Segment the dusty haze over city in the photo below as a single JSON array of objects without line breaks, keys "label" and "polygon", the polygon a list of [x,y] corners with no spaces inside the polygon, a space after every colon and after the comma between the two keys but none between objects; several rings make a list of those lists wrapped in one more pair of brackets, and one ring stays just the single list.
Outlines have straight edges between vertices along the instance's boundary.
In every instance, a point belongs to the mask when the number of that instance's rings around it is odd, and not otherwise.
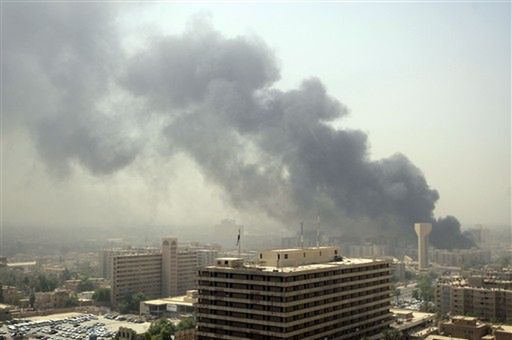
[{"label": "dusty haze over city", "polygon": [[197,235],[228,217],[245,226],[245,230],[295,232],[301,220],[309,226],[319,223],[323,231],[338,235],[394,235],[413,239],[412,222],[434,222],[433,242],[441,246],[443,236],[464,248],[470,245],[459,231],[459,223],[510,226],[510,3],[420,3],[364,4],[350,3],[242,4],[130,3],[6,2],[2,4],[2,186],[1,217],[4,231],[68,229],[70,238],[83,229],[97,229],[122,236],[138,230]]}]

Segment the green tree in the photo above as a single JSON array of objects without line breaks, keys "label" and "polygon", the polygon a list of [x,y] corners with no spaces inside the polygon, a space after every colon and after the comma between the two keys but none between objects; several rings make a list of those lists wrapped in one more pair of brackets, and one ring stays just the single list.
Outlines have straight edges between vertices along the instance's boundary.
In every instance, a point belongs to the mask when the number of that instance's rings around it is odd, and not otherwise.
[{"label": "green tree", "polygon": [[97,302],[103,304],[110,304],[110,296],[111,292],[110,288],[99,288],[98,290],[97,288],[93,294],[92,299]]},{"label": "green tree", "polygon": [[385,340],[403,340],[405,339],[402,333],[399,331],[395,329],[389,329],[383,333],[384,339]]},{"label": "green tree", "polygon": [[146,300],[146,297],[144,293],[138,292],[122,300],[119,304],[119,309],[122,313],[126,313],[134,311],[139,311],[140,306],[140,302]]},{"label": "green tree", "polygon": [[65,303],[65,307],[75,307],[79,305],[78,297],[74,294],[70,296]]},{"label": "green tree", "polygon": [[412,292],[412,298],[418,300],[420,299],[420,295],[418,289],[414,289]]},{"label": "green tree", "polygon": [[511,262],[511,258],[508,256],[503,256],[498,259],[498,264],[501,268],[505,268],[510,266]]},{"label": "green tree", "polygon": [[90,280],[88,277],[83,277],[80,281],[77,286],[77,291],[79,292],[90,291],[94,290],[94,285]]},{"label": "green tree", "polygon": [[420,292],[420,296],[422,300],[427,301],[432,301],[434,296],[433,277],[429,274],[422,274],[418,276],[418,282],[417,286]]},{"label": "green tree", "polygon": [[69,268],[65,268],[63,272],[61,274],[61,280],[64,281],[69,280],[73,278],[73,274],[67,269]]},{"label": "green tree", "polygon": [[401,294],[401,290],[397,288],[395,288],[393,294],[395,296],[396,302],[397,303],[399,302],[399,298]]},{"label": "green tree", "polygon": [[31,308],[34,308],[35,300],[36,300],[35,293],[33,290],[30,293],[29,300],[29,304]]},{"label": "green tree", "polygon": [[148,330],[144,335],[144,339],[157,340],[166,340],[171,339],[171,337],[176,331],[176,327],[169,320],[165,319],[160,319],[153,322],[150,326]]},{"label": "green tree", "polygon": [[3,291],[3,286],[0,282],[0,303],[3,303],[4,302]]},{"label": "green tree", "polygon": [[180,323],[176,326],[176,330],[178,331],[190,329],[195,328],[196,324],[195,318],[193,317],[189,317],[180,321]]}]

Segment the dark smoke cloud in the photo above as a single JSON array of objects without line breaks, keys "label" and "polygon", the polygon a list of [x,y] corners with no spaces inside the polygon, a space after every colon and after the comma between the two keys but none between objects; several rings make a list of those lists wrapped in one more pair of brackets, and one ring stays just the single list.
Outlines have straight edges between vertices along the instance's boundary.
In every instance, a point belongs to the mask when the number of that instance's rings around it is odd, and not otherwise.
[{"label": "dark smoke cloud", "polygon": [[433,219],[433,210],[439,194],[429,187],[422,173],[403,155],[399,154],[374,162],[368,158],[367,136],[362,131],[333,129],[328,123],[347,115],[347,109],[337,100],[329,96],[319,79],[306,79],[297,90],[281,91],[269,87],[278,79],[279,74],[274,55],[261,41],[242,38],[227,39],[203,24],[197,29],[188,30],[183,35],[154,40],[148,50],[131,59],[124,81],[125,86],[135,95],[143,96],[160,110],[177,116],[164,132],[172,148],[183,151],[193,157],[211,179],[225,188],[232,204],[240,208],[259,208],[286,223],[295,223],[299,220],[313,220],[319,214],[331,228],[339,228],[344,216],[357,217],[365,216],[375,219],[390,218],[405,229],[405,234],[412,235],[412,223],[419,221],[431,221],[435,223],[433,241],[438,242],[440,233],[465,245],[465,240],[453,224],[459,225],[455,219],[438,223]]},{"label": "dark smoke cloud", "polygon": [[3,63],[6,87],[4,110],[29,126],[40,154],[51,169],[64,174],[75,161],[96,174],[108,174],[127,166],[136,158],[143,146],[140,139],[132,137],[124,112],[114,113],[100,105],[109,99],[113,87],[122,89],[128,97],[143,103],[147,109],[157,113],[168,122],[161,132],[172,152],[182,152],[194,159],[208,178],[223,188],[227,198],[234,207],[246,211],[263,211],[286,226],[302,220],[312,222],[320,215],[323,227],[342,231],[344,218],[376,220],[373,231],[378,234],[381,225],[386,225],[404,237],[414,238],[412,223],[420,221],[434,222],[433,243],[440,246],[467,246],[472,244],[460,234],[460,223],[454,218],[435,220],[432,212],[439,196],[436,190],[430,188],[422,172],[400,153],[378,161],[370,160],[366,134],[358,130],[334,129],[331,124],[349,113],[344,105],[329,95],[319,78],[306,79],[296,90],[282,91],[271,86],[281,77],[275,54],[260,39],[253,37],[224,38],[204,20],[194,21],[181,36],[154,37],[144,50],[128,58],[120,46],[118,33],[112,24],[115,14],[111,8],[89,3],[44,3],[27,6],[8,3],[4,10],[4,42]]},{"label": "dark smoke cloud", "polygon": [[104,112],[100,108],[101,101],[107,98],[112,80],[123,57],[113,22],[114,8],[100,4],[86,3],[10,3],[3,4],[3,42],[2,59],[3,79],[5,86],[3,109],[7,124],[26,123],[32,132],[38,151],[55,174],[66,175],[72,163],[78,162],[97,174],[107,174],[128,165],[135,158],[139,148],[138,142],[129,137],[124,124],[120,123],[115,112]]}]

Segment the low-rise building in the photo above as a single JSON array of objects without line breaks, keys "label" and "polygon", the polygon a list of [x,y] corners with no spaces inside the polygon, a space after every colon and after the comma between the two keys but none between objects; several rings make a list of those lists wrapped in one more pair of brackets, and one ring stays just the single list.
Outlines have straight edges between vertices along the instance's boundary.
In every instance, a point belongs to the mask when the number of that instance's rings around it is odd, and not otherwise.
[{"label": "low-rise building", "polygon": [[512,320],[512,290],[491,288],[476,287],[470,286],[467,280],[459,277],[441,279],[436,285],[435,292],[435,302],[439,311],[444,314],[458,315],[475,316],[485,320],[492,320],[505,321]]},{"label": "low-rise building", "polygon": [[56,289],[51,292],[35,292],[35,300],[34,307],[37,309],[49,309],[66,307],[67,304],[70,298],[70,291],[65,289]]},{"label": "low-rise building", "polygon": [[484,323],[480,322],[477,318],[471,317],[460,316],[456,316],[451,318],[451,320],[443,322],[440,322],[439,331],[440,329],[441,334],[471,340],[481,340],[483,336],[488,335],[491,331],[490,326]]},{"label": "low-rise building", "polygon": [[13,305],[18,305],[20,301],[20,300],[24,298],[24,293],[16,288],[15,286],[8,286],[2,285],[1,287],[2,291],[3,301],[8,304]]},{"label": "low-rise building", "polygon": [[172,317],[193,315],[194,309],[194,304],[197,303],[197,290],[189,290],[185,295],[144,301],[140,303],[140,315],[150,315],[158,317],[167,316]]},{"label": "low-rise building", "polygon": [[15,307],[10,305],[4,304],[0,304],[0,321],[2,321],[11,320],[12,316],[12,314],[11,313],[14,308]]},{"label": "low-rise building", "polygon": [[23,272],[28,273],[32,272],[36,267],[38,262],[34,261],[26,261],[24,262],[15,262],[7,263],[7,267],[10,269],[18,270]]},{"label": "low-rise building", "polygon": [[508,325],[500,325],[498,326],[493,326],[493,332],[494,340],[512,340],[512,326]]},{"label": "low-rise building", "polygon": [[416,332],[424,329],[433,327],[433,322],[435,319],[435,314],[409,310],[401,309],[391,309],[391,314],[392,312],[394,320],[391,327],[399,331],[403,334],[409,335]]},{"label": "low-rise building", "polygon": [[437,264],[442,266],[457,267],[469,266],[472,265],[489,263],[491,259],[491,255],[490,251],[486,250],[478,249],[459,249],[451,250],[439,249],[435,249],[432,253],[432,261]]}]

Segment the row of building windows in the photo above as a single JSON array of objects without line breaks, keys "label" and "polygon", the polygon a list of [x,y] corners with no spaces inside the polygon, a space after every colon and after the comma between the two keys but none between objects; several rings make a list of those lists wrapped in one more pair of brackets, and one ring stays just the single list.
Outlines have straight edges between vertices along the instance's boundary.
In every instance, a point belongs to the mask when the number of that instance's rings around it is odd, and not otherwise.
[{"label": "row of building windows", "polygon": [[[320,315],[324,315],[330,313],[357,306],[362,306],[366,304],[372,303],[371,306],[367,306],[344,312],[337,313],[336,316],[340,318],[367,312],[382,307],[390,306],[388,301],[379,303],[375,302],[386,297],[372,298],[359,301],[356,303],[348,303],[315,310],[288,317],[283,317],[266,314],[250,314],[241,312],[222,310],[212,310],[204,308],[199,308],[197,309],[200,314],[205,314],[223,316],[242,319],[250,319],[264,321],[283,323],[289,323],[314,317]],[[294,330],[303,328],[305,324],[296,325]]]},{"label": "row of building windows", "polygon": [[[286,303],[308,299],[316,297],[336,294],[341,299],[345,299],[348,294],[339,294],[345,292],[350,292],[358,289],[369,288],[380,285],[384,285],[389,283],[389,279],[384,279],[380,280],[376,280],[369,283],[349,285],[350,286],[335,287],[319,290],[312,292],[304,292],[300,294],[280,296],[274,296],[262,294],[248,293],[247,294],[228,291],[212,291],[199,288],[199,297],[208,297],[241,299],[252,300],[252,304],[256,301],[268,301]],[[389,286],[378,288],[382,291],[389,291]],[[369,290],[365,290],[359,294],[367,294]]]},{"label": "row of building windows", "polygon": [[[244,322],[210,318],[201,316],[197,318],[199,332],[204,332],[220,334],[225,334],[235,336],[234,333],[241,332],[239,337],[243,338],[245,337],[254,338],[254,334],[258,331],[286,334],[303,330],[305,331],[300,333],[300,338],[307,337],[316,334],[330,331],[352,325],[354,327],[339,331],[344,334],[356,333],[363,329],[372,327],[375,323],[370,320],[379,317],[389,315],[389,310],[380,310],[373,313],[358,316],[358,314],[352,315],[352,317],[343,319],[338,315],[332,315],[318,320],[302,323],[299,328],[295,327],[281,327]],[[229,330],[215,327],[215,325],[226,326],[239,329],[239,331],[233,330]],[[321,326],[325,323],[331,324]],[[355,326],[359,323],[362,323],[358,326]],[[265,338],[270,339],[267,335]]]},{"label": "row of building windows", "polygon": [[385,276],[381,273],[369,274],[335,279],[331,279],[307,284],[301,284],[285,287],[274,286],[254,284],[244,284],[240,283],[212,281],[200,280],[198,282],[200,287],[208,287],[229,288],[243,290],[256,290],[260,291],[283,292],[291,292],[328,286],[350,282],[360,281]]},{"label": "row of building windows", "polygon": [[[273,305],[251,304],[248,308],[257,311],[266,311],[284,313],[289,313],[307,308],[311,308],[337,302],[341,302],[345,300],[357,298],[363,296],[370,295],[366,293],[357,293],[346,296],[335,296],[328,299],[316,300],[318,301],[283,307]],[[337,309],[355,306],[372,301],[378,301],[384,299],[389,299],[389,289],[385,288],[380,288],[371,293],[374,294],[383,293],[368,299],[358,300],[355,302],[349,302],[338,305]],[[199,305],[210,306],[233,307],[231,308],[247,309],[248,304],[216,300],[209,300],[201,298],[199,300]]]},{"label": "row of building windows", "polygon": [[202,270],[199,272],[199,276],[204,277],[209,277],[226,278],[244,280],[264,281],[277,282],[292,282],[324,277],[341,275],[350,273],[368,271],[372,270],[389,268],[388,263],[383,263],[383,264],[364,266],[327,271],[320,271],[320,272],[304,274],[283,276],[279,275],[264,275],[239,273],[223,272],[218,271]]}]

